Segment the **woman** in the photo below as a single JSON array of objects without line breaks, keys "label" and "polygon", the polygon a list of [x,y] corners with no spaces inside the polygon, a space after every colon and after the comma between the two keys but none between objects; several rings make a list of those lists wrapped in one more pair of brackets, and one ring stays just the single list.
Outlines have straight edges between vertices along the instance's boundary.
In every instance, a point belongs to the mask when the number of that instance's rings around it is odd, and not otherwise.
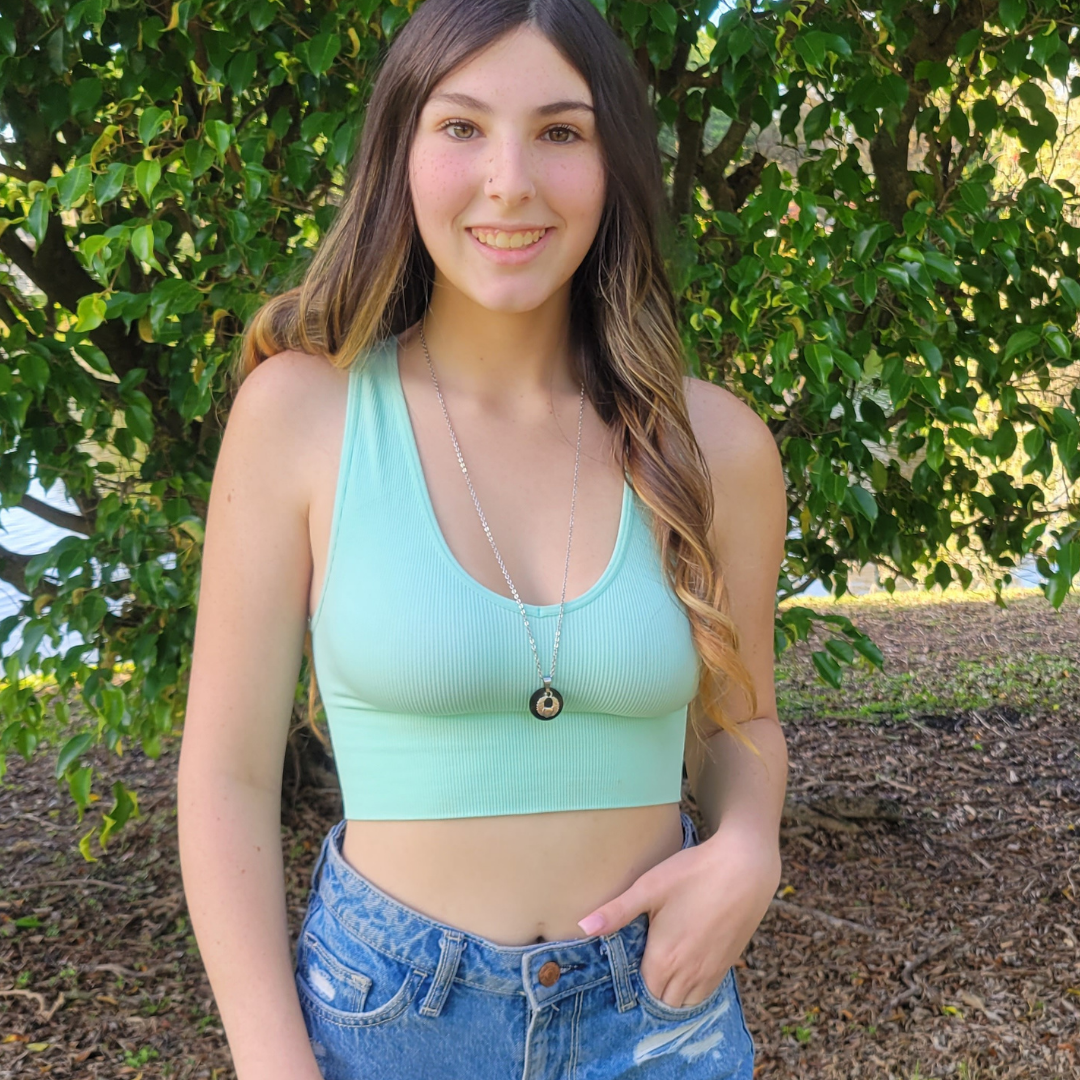
[{"label": "woman", "polygon": [[[271,301],[248,327],[245,378],[231,411],[212,491],[179,788],[181,856],[189,910],[241,1080],[610,1077],[751,1078],[754,1055],[732,969],[780,883],[778,829],[788,765],[772,687],[772,621],[787,513],[778,454],[764,423],[727,391],[685,375],[674,300],[658,252],[662,180],[648,97],[617,38],[587,0],[427,0],[395,39],[377,80],[344,200],[300,287]],[[282,884],[278,796],[286,737],[308,624],[346,810],[322,847],[293,967]],[[679,806],[683,761],[710,834],[702,843]]]}]

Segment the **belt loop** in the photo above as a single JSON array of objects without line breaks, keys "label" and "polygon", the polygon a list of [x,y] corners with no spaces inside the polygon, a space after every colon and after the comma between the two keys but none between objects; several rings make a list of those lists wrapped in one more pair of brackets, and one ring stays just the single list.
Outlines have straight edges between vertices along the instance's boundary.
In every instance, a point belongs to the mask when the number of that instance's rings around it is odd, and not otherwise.
[{"label": "belt loop", "polygon": [[686,812],[681,813],[683,828],[683,849],[695,846],[700,842],[696,827],[692,819]]},{"label": "belt loop", "polygon": [[317,892],[319,879],[328,854],[330,844],[335,843],[343,822],[340,822],[331,828],[321,845],[317,858],[312,871],[311,882],[311,892]]},{"label": "belt loop", "polygon": [[624,1012],[637,1005],[637,997],[629,980],[629,967],[621,935],[618,930],[602,937],[602,947],[607,953],[611,968],[619,1012]]},{"label": "belt loop", "polygon": [[446,930],[440,940],[440,959],[435,972],[432,984],[419,1011],[422,1016],[439,1017],[459,964],[460,957],[464,947],[464,936],[462,932],[454,930]]}]

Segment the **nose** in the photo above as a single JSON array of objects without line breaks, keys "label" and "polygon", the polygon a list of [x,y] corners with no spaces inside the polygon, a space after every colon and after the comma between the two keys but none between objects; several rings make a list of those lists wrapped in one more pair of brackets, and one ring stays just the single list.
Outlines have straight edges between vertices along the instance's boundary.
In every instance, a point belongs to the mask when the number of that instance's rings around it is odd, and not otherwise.
[{"label": "nose", "polygon": [[498,199],[510,206],[532,198],[536,191],[529,152],[520,139],[511,136],[499,139],[487,164],[485,192],[488,197]]}]

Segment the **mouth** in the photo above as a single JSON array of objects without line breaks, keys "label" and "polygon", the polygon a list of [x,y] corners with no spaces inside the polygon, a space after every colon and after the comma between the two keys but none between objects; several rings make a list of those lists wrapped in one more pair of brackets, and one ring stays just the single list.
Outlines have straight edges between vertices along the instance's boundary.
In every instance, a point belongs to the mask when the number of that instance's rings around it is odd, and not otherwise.
[{"label": "mouth", "polygon": [[519,231],[505,231],[493,229],[475,228],[468,230],[478,242],[486,247],[502,250],[515,250],[532,247],[540,242],[547,232],[547,228]]}]

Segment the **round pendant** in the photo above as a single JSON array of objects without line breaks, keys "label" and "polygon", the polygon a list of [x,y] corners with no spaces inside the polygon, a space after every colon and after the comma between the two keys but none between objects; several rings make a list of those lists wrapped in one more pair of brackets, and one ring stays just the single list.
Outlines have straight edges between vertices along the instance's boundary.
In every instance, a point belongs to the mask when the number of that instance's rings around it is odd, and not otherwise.
[{"label": "round pendant", "polygon": [[539,689],[530,697],[529,706],[531,713],[538,718],[544,720],[553,718],[561,711],[563,704],[562,695],[552,687],[547,686]]}]

